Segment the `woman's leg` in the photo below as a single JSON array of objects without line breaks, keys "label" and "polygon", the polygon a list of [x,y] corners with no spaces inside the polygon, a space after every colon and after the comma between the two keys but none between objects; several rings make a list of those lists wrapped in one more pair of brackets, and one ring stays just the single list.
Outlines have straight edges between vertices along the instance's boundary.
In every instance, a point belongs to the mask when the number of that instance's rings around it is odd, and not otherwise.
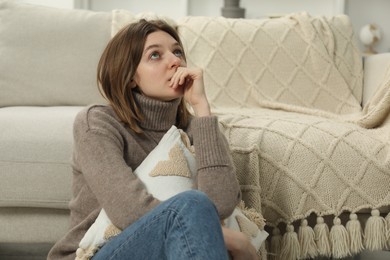
[{"label": "woman's leg", "polygon": [[205,194],[199,191],[194,190],[181,193],[162,203],[109,241],[99,250],[93,258],[93,260],[108,259],[115,260],[132,259],[136,260],[141,259],[197,259],[201,260],[208,259],[216,260],[223,259],[228,259],[227,250],[224,243],[221,227],[218,215],[215,207]]}]

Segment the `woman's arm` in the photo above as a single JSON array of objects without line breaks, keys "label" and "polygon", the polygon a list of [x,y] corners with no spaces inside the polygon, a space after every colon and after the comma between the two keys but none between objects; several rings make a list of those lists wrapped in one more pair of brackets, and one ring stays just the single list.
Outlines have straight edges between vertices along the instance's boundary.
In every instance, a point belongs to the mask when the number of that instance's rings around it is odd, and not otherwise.
[{"label": "woman's arm", "polygon": [[198,172],[196,188],[206,193],[216,206],[221,219],[228,217],[230,215],[241,198],[241,195],[237,179],[235,170],[227,141],[220,131],[217,117],[211,115],[210,107],[206,95],[204,87],[202,70],[196,68],[192,69],[180,67],[172,79],[171,86],[175,88],[180,87],[185,87],[184,96],[185,100],[191,105],[195,113],[195,118],[191,119],[190,130],[192,132],[193,142],[195,148]]}]

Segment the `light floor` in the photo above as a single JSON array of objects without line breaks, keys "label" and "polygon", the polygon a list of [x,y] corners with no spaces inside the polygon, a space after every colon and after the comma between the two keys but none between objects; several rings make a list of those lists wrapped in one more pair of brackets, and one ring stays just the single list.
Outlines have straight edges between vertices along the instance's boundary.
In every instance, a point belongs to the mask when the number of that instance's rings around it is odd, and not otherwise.
[{"label": "light floor", "polygon": [[[0,244],[0,260],[42,260],[46,259],[46,256],[52,245],[50,244],[28,244],[24,245],[8,244]],[[352,257],[344,260],[390,260],[390,251],[379,251],[377,252],[364,252],[358,256]],[[322,258],[318,260],[324,260],[327,258]]]}]

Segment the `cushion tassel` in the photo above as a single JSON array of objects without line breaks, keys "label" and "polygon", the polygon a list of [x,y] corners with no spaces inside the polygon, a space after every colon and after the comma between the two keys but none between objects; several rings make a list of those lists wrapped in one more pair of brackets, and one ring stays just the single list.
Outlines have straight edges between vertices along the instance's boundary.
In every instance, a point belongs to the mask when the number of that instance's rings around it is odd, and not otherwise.
[{"label": "cushion tassel", "polygon": [[332,252],[331,251],[331,246],[329,238],[329,228],[327,224],[324,221],[323,217],[318,217],[317,219],[317,223],[314,228],[315,238],[315,239],[317,246],[318,254],[319,256],[323,256],[328,258],[331,257]]},{"label": "cushion tassel", "polygon": [[75,260],[88,260],[92,259],[92,258],[97,251],[98,249],[97,247],[93,247],[86,249],[81,248],[79,247],[76,251],[76,255]]},{"label": "cushion tassel", "polygon": [[351,219],[346,223],[346,228],[349,234],[350,240],[350,249],[352,254],[359,254],[364,249],[362,237],[363,234],[361,225],[356,214],[355,213],[351,213],[349,217]]},{"label": "cushion tassel", "polygon": [[298,238],[300,245],[301,259],[308,259],[317,257],[318,255],[317,247],[315,241],[315,235],[313,230],[309,225],[308,227],[308,223],[306,219],[303,219],[299,228],[298,233]]},{"label": "cushion tassel", "polygon": [[347,257],[351,255],[349,247],[350,242],[348,233],[346,229],[342,224],[341,226],[341,222],[340,218],[336,217],[333,222],[333,225],[330,231],[330,238],[332,249],[332,256],[337,259],[339,258],[343,258]]},{"label": "cushion tassel", "polygon": [[298,239],[298,236],[296,232],[294,232],[294,226],[290,224],[288,224],[286,228],[286,232],[283,236],[282,241],[282,246],[281,250],[280,259],[287,260],[296,260],[300,258],[300,247]]},{"label": "cushion tassel", "polygon": [[375,209],[371,211],[371,215],[368,219],[364,230],[364,240],[365,248],[372,251],[385,249],[386,245],[386,221],[382,216],[381,218],[379,210]]},{"label": "cushion tassel", "polygon": [[238,205],[238,206],[242,211],[243,214],[251,221],[257,225],[260,230],[264,230],[264,229],[266,222],[266,221],[263,216],[254,209],[253,208],[249,208],[245,206],[245,202],[241,200],[241,201]]},{"label": "cushion tassel", "polygon": [[282,241],[282,237],[280,233],[280,229],[276,227],[275,227],[272,232],[271,244],[270,253],[270,259],[273,260],[280,260],[281,246]]},{"label": "cushion tassel", "polygon": [[121,233],[121,230],[112,224],[110,224],[106,229],[104,233],[104,239],[107,240],[111,239],[111,238],[116,236]]}]

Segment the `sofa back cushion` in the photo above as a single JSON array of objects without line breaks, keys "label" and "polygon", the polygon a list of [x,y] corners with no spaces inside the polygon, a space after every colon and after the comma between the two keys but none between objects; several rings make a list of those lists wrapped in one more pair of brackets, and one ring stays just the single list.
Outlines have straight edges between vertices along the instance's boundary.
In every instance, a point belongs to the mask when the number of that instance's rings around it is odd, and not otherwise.
[{"label": "sofa back cushion", "polygon": [[276,19],[229,19],[221,17],[184,17],[178,21],[180,34],[186,49],[189,65],[204,68],[206,89],[213,108],[251,108],[273,104],[291,105],[320,110],[340,114],[361,111],[362,87],[362,62],[350,21],[348,17],[344,15],[331,17],[313,17],[305,13],[299,13]]},{"label": "sofa back cushion", "polygon": [[110,38],[111,22],[111,12],[95,12],[83,10],[75,10],[61,9],[24,4],[13,3],[12,1],[0,1],[0,107],[29,105],[42,106],[75,105],[83,105],[104,102],[97,88],[96,77],[96,70],[98,61],[103,50]]}]

